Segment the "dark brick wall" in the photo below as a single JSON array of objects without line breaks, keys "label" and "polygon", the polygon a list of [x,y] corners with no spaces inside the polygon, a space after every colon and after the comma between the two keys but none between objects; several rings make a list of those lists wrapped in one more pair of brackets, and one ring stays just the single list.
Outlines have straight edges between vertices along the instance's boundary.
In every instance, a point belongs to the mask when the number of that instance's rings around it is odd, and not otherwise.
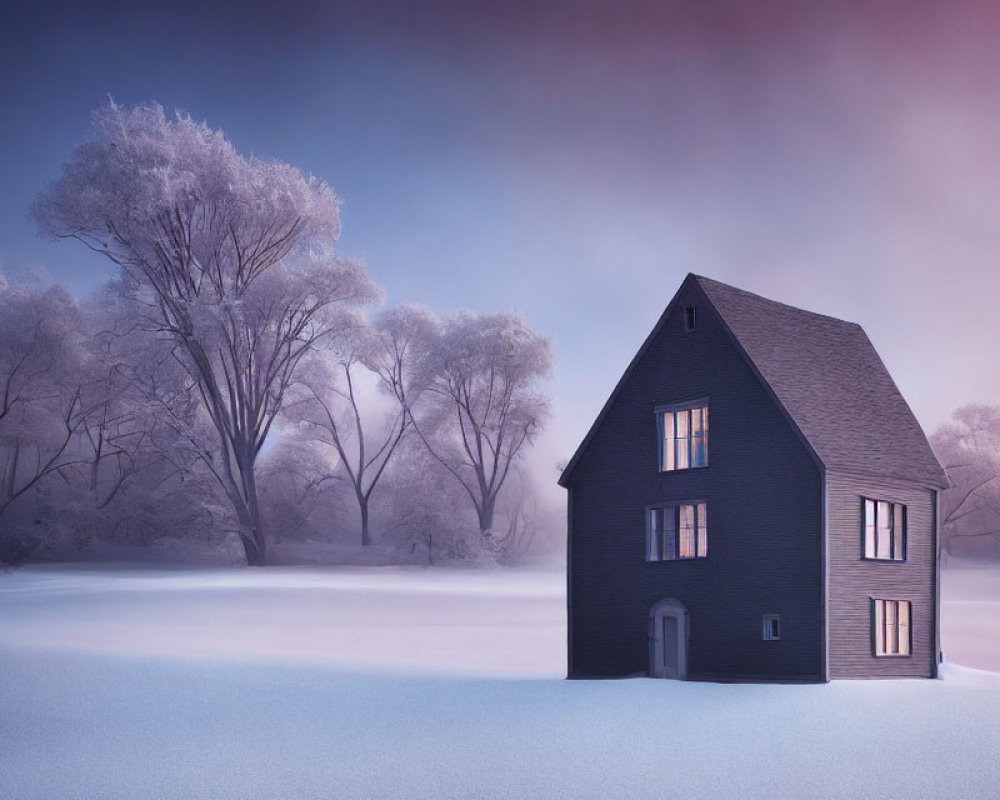
[{"label": "dark brick wall", "polygon": [[[648,617],[652,604],[671,596],[684,603],[690,616],[689,677],[821,679],[823,670],[822,619],[821,475],[811,456],[732,342],[700,290],[689,280],[682,288],[670,317],[639,362],[570,477],[571,507],[569,555],[570,676],[574,677],[639,675],[649,670]],[[645,559],[645,507],[656,502],[708,501],[709,558],[649,564]],[[709,467],[682,472],[659,473],[655,405],[708,396],[710,412]],[[762,615],[781,614],[781,641],[762,641]],[[697,308],[697,330],[683,331],[683,309],[692,302]]]}]

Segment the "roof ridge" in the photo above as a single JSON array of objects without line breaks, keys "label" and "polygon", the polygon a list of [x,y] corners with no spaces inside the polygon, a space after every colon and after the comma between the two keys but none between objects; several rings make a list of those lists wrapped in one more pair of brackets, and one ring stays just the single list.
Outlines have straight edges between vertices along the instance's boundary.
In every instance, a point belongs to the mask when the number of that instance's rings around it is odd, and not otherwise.
[{"label": "roof ridge", "polygon": [[704,288],[707,283],[770,305],[777,306],[800,314],[827,319],[845,325],[854,326],[864,330],[862,324],[831,315],[806,309],[787,303],[769,298],[727,283],[705,276],[694,273],[689,274]]}]

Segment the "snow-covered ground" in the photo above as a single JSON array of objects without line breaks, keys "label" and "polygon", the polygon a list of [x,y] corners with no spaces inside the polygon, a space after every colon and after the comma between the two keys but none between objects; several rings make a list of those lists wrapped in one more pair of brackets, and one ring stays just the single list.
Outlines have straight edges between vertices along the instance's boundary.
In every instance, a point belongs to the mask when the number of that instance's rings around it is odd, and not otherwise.
[{"label": "snow-covered ground", "polygon": [[0,574],[0,799],[93,798],[645,798],[995,798],[1000,795],[1000,674],[973,668],[1000,665],[1000,571],[952,570],[945,576],[944,647],[951,661],[943,681],[845,681],[813,686],[704,684],[646,680],[564,682],[564,593],[561,573],[400,569],[139,570],[48,566]]}]

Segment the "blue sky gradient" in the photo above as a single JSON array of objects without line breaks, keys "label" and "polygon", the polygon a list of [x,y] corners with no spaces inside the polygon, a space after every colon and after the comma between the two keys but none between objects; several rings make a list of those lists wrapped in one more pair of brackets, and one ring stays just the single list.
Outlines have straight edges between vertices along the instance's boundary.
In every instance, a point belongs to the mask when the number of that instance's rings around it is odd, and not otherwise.
[{"label": "blue sky gradient", "polygon": [[26,207],[88,132],[89,112],[110,96],[123,105],[156,101],[222,128],[242,152],[287,161],[330,182],[344,202],[341,252],[362,255],[392,304],[414,300],[440,312],[518,310],[555,343],[554,418],[540,451],[545,470],[569,457],[632,355],[689,270],[790,303],[864,325],[921,422],[932,430],[963,402],[997,402],[1000,379],[993,343],[999,339],[997,256],[1000,249],[1000,13],[991,3],[843,3],[830,10],[803,3],[461,3],[433,2],[237,4],[24,3],[11,11],[0,32],[0,268],[13,277],[41,269],[82,295],[113,274],[110,265],[71,243],[45,242],[28,219]]}]

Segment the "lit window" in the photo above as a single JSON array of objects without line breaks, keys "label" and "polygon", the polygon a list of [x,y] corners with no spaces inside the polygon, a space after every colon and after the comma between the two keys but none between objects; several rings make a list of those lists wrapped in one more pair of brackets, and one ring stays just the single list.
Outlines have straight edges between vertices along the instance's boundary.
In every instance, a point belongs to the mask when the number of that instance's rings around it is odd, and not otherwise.
[{"label": "lit window", "polygon": [[707,505],[703,503],[691,504],[666,505],[650,507],[647,513],[647,561],[675,560],[707,557]]},{"label": "lit window", "polygon": [[906,506],[886,501],[863,498],[864,514],[863,526],[864,548],[864,558],[868,559],[905,561],[906,533]]},{"label": "lit window", "polygon": [[911,605],[909,601],[897,600],[872,599],[872,633],[875,656],[910,656],[910,633]]},{"label": "lit window", "polygon": [[776,614],[767,614],[763,616],[763,639],[771,641],[780,639],[780,616]]},{"label": "lit window", "polygon": [[708,466],[708,405],[701,405],[695,407],[661,411],[657,414],[660,433],[660,471],[670,471]]}]

